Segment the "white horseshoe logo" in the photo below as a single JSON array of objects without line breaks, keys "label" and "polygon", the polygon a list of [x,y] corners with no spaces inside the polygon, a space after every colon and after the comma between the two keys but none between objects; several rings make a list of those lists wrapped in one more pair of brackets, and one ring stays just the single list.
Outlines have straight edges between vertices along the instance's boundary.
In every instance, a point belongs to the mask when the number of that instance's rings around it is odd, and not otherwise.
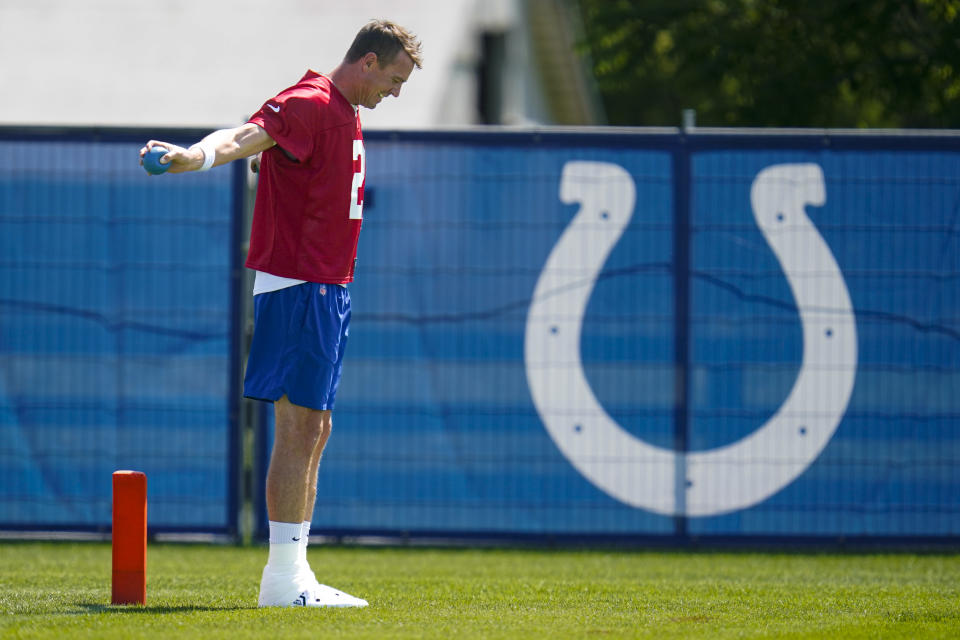
[{"label": "white horseshoe logo", "polygon": [[803,335],[803,361],[796,382],[782,406],[763,426],[735,443],[710,450],[684,453],[653,446],[622,429],[602,408],[585,378],[579,351],[583,317],[597,277],[632,216],[636,194],[632,177],[615,164],[573,161],[564,165],[559,197],[566,204],[580,203],[581,207],[552,250],[535,287],[525,330],[525,368],[534,404],[550,436],[567,459],[588,480],[614,498],[632,506],[667,515],[708,516],[743,509],[763,501],[793,481],[809,467],[830,440],[847,408],[857,369],[857,340],[855,319],[848,291],[834,256],[804,211],[805,205],[822,206],[826,200],[823,172],[816,164],[789,164],[770,166],[758,174],[751,189],[751,201],[756,222],[783,269],[798,307]]}]

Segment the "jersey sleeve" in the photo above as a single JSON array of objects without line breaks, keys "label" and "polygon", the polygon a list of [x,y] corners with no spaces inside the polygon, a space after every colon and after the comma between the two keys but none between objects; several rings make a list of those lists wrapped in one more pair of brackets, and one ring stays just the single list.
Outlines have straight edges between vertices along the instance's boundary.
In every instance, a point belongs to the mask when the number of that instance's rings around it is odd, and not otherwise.
[{"label": "jersey sleeve", "polygon": [[301,162],[306,162],[310,157],[315,147],[315,137],[322,129],[317,108],[308,98],[300,94],[296,88],[292,88],[267,101],[249,121],[263,128],[279,146],[294,156]]}]

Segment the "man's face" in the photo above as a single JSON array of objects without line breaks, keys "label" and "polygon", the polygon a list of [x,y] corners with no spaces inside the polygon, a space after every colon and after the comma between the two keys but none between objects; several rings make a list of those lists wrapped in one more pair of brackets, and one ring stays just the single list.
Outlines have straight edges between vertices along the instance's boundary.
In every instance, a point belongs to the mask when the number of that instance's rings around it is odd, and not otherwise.
[{"label": "man's face", "polygon": [[381,67],[375,56],[365,68],[366,74],[366,90],[360,102],[364,106],[373,110],[385,96],[392,95],[399,98],[402,85],[408,79],[414,68],[414,64],[409,55],[401,50],[387,66]]}]

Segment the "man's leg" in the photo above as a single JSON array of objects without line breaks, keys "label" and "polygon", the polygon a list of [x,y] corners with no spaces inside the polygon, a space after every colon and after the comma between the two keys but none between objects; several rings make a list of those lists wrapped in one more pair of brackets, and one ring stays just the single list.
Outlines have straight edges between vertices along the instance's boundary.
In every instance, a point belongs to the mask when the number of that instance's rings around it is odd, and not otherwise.
[{"label": "man's leg", "polygon": [[323,452],[332,430],[332,421],[331,410],[319,411],[321,421],[320,436],[313,450],[308,466],[306,480],[304,514],[301,532],[301,538],[298,542],[298,556],[297,561],[300,569],[316,583],[316,579],[311,569],[306,556],[309,538],[310,522],[314,509],[317,492],[318,473],[319,465]]},{"label": "man's leg", "polygon": [[[276,417],[275,440],[268,472],[266,498],[271,527],[270,555],[261,582],[259,606],[288,606],[292,603],[304,606],[365,607],[367,602],[338,590],[318,583],[303,558],[303,565],[298,564],[301,549],[302,523],[312,510],[315,498],[317,472],[320,458],[331,431],[331,412],[316,410],[292,404],[285,396],[274,403]],[[284,536],[274,536],[275,532],[289,532]]]},{"label": "man's leg", "polygon": [[285,396],[275,402],[275,436],[266,485],[266,497],[268,516],[271,521],[299,524],[310,517],[314,506],[319,460],[331,431],[331,412],[312,409],[292,404]]},{"label": "man's leg", "polygon": [[291,599],[291,591],[301,592],[311,587],[316,581],[306,564],[303,527],[314,450],[324,438],[324,424],[329,421],[329,411],[320,411],[292,404],[285,395],[275,402],[275,435],[266,484],[266,497],[270,534],[269,556],[261,583],[260,606]]},{"label": "man's leg", "polygon": [[325,447],[332,430],[332,421],[329,410],[325,416],[320,438],[313,452],[308,469],[307,486],[304,516],[298,562],[311,573],[306,555],[308,546],[311,522],[316,500],[319,464]]}]

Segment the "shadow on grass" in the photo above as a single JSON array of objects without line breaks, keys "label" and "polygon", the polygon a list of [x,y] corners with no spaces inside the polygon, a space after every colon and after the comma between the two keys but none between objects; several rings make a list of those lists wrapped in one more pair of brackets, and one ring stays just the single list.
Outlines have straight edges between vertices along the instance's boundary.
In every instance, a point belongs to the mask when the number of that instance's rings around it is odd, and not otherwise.
[{"label": "shadow on grass", "polygon": [[214,606],[180,605],[172,606],[162,605],[158,606],[144,605],[112,605],[100,603],[77,603],[77,607],[82,609],[81,613],[153,614],[167,614],[197,612],[232,611],[256,609],[256,606]]}]

